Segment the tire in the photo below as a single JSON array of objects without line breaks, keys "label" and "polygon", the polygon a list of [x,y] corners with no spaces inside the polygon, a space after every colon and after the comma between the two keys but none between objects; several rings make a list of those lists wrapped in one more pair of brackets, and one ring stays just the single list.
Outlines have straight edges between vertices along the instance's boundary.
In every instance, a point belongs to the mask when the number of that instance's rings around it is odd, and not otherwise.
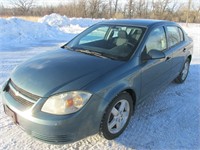
[{"label": "tire", "polygon": [[115,98],[113,100],[107,108],[102,120],[100,127],[100,135],[105,138],[109,140],[111,140],[117,137],[122,134],[123,130],[124,131],[128,124],[130,120],[133,110],[133,101],[131,96],[127,93],[122,93]]},{"label": "tire", "polygon": [[189,71],[190,64],[190,60],[191,59],[187,58],[184,64],[181,72],[180,73],[177,78],[176,77],[174,81],[176,82],[174,83],[183,83],[186,79],[188,75]]}]

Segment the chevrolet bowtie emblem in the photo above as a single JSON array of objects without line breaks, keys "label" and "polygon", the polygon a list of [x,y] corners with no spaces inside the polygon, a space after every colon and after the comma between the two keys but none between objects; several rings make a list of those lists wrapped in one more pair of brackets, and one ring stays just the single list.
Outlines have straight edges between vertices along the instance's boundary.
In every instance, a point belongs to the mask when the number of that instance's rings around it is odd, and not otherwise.
[{"label": "chevrolet bowtie emblem", "polygon": [[15,96],[19,96],[20,92],[16,91],[15,94]]}]

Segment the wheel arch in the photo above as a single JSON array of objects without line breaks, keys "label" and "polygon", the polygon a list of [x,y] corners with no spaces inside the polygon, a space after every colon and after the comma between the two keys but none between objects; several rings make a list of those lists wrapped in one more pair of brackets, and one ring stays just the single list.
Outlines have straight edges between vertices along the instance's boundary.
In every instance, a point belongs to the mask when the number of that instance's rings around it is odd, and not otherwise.
[{"label": "wheel arch", "polygon": [[[113,97],[109,102],[109,104],[108,102],[105,108],[104,107],[103,116],[102,115],[101,120],[99,128],[99,133],[102,137],[106,137],[104,138],[111,140],[109,139],[113,139],[113,135],[109,135],[109,133],[107,133],[108,128],[105,128],[105,120],[106,118],[106,123],[108,118],[107,119],[106,113],[107,115],[109,111],[110,112],[111,109],[114,105],[112,105],[117,103],[113,103],[112,104],[113,100],[117,100],[114,98],[118,98],[118,100],[121,100],[117,97],[121,94],[126,95],[124,94],[129,95],[130,95],[129,100],[130,102],[130,96],[133,103],[132,106],[132,110],[131,112],[133,113],[130,113],[128,118],[129,118],[126,123],[122,129],[120,129],[119,133],[115,133],[118,135],[114,135],[114,138],[119,136],[125,129],[130,119],[132,114],[133,114],[136,102],[136,94],[134,90],[130,88],[125,88],[122,90],[118,91],[118,93],[114,96]],[[110,107],[111,105],[112,107]]]},{"label": "wheel arch", "polygon": [[134,109],[136,104],[137,98],[137,94],[135,90],[129,87],[128,87],[124,84],[122,85],[120,85],[111,90],[103,97],[102,96],[103,100],[100,107],[99,107],[101,110],[103,115],[104,114],[106,110],[109,105],[113,100],[114,99],[120,94],[123,93],[127,93],[131,96],[133,103],[133,109]]},{"label": "wheel arch", "polygon": [[192,59],[192,55],[190,55],[187,57],[190,61],[190,63]]},{"label": "wheel arch", "polygon": [[137,99],[136,94],[134,90],[129,88],[130,89],[125,89],[125,90],[119,93],[119,94],[125,92],[129,94],[132,98],[133,104],[133,109],[135,107],[136,101]]}]

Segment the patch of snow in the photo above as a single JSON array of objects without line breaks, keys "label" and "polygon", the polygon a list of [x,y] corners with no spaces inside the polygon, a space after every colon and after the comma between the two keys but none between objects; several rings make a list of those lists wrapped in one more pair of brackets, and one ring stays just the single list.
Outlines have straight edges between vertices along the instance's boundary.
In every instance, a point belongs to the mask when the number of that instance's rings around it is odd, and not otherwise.
[{"label": "patch of snow", "polygon": [[66,26],[70,24],[68,18],[66,16],[62,16],[58,14],[52,13],[54,14],[48,15],[47,15],[41,18],[41,20],[40,18],[38,22],[43,23],[45,23],[51,26],[57,27],[61,27]]},{"label": "patch of snow", "polygon": [[83,28],[78,25],[71,25],[71,24],[68,26],[60,27],[59,30],[64,32],[67,33],[77,34],[85,30],[87,28]]}]

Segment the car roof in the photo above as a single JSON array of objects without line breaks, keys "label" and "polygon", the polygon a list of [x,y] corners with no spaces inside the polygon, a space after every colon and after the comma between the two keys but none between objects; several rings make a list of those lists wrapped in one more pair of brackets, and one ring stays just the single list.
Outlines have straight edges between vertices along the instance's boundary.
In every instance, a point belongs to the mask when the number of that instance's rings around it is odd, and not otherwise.
[{"label": "car roof", "polygon": [[174,22],[173,22],[165,20],[161,20],[147,19],[122,19],[118,20],[118,19],[116,20],[109,20],[100,22],[99,24],[107,24],[120,25],[124,25],[137,26],[150,27],[156,25],[165,24],[178,25]]}]

